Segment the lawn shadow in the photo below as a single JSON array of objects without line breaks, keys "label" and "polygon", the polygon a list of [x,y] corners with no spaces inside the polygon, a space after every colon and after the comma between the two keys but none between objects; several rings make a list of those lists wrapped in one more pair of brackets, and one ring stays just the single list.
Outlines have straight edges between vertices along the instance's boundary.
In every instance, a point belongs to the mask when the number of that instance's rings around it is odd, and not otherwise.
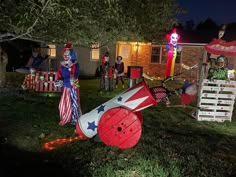
[{"label": "lawn shadow", "polygon": [[[221,176],[228,177],[235,176],[236,168],[236,154],[235,150],[236,146],[236,131],[232,134],[221,131],[228,128],[231,128],[233,132],[235,123],[225,122],[226,123],[208,122],[199,122],[195,119],[192,118],[189,113],[180,108],[167,108],[163,105],[159,105],[144,112],[144,116],[143,133],[139,143],[136,147],[143,157],[158,161],[167,169],[178,168],[180,173],[186,176],[190,176],[194,174],[194,176],[202,176],[204,174],[210,176]],[[147,154],[152,154],[152,156],[147,156]]]}]

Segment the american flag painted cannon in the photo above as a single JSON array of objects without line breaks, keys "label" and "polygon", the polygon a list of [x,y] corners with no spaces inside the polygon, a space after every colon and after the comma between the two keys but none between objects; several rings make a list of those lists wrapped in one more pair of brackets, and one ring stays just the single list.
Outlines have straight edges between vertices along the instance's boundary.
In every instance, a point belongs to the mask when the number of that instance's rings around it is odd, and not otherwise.
[{"label": "american flag painted cannon", "polygon": [[109,146],[115,146],[122,149],[131,148],[137,144],[141,136],[142,130],[142,115],[141,110],[145,109],[156,104],[168,96],[167,89],[161,86],[150,88],[147,85],[145,81],[142,81],[128,89],[119,95],[100,105],[94,109],[80,117],[76,125],[76,132],[83,138],[91,138],[98,134],[101,139],[103,143]]}]

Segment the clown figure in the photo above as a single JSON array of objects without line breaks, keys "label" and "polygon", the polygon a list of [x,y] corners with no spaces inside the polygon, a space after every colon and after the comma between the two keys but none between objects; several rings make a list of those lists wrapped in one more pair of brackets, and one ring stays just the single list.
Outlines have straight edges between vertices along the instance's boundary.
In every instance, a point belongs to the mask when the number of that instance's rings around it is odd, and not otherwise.
[{"label": "clown figure", "polygon": [[63,57],[64,61],[61,62],[58,71],[57,76],[59,80],[62,80],[63,86],[63,92],[60,100],[59,107],[60,122],[59,125],[64,125],[67,123],[71,122],[72,125],[75,125],[78,119],[82,114],[80,106],[80,97],[78,81],[79,75],[79,64],[76,60],[76,56],[75,53],[72,48],[72,44],[68,43],[63,47],[65,47],[63,51]]},{"label": "clown figure", "polygon": [[167,46],[166,45],[167,56],[166,71],[165,76],[168,77],[173,77],[174,73],[175,61],[177,54],[178,51],[181,51],[181,49],[178,45],[177,43],[180,37],[176,32],[176,29],[174,29],[172,33],[173,34],[167,34],[166,37],[169,42]]}]

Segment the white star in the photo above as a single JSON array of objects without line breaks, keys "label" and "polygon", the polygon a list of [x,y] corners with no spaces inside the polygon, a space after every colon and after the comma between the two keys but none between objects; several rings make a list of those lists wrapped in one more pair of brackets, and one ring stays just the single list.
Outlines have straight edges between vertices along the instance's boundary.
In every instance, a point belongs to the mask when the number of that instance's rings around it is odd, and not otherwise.
[{"label": "white star", "polygon": [[[135,109],[138,106],[150,96],[146,96],[139,98],[128,101],[127,100],[131,98],[134,95],[140,90],[144,87],[143,86],[139,86],[141,87],[138,87],[129,91],[125,92],[119,96],[112,99],[112,100],[114,103],[119,104],[123,106],[127,107],[131,109]],[[118,97],[122,97],[122,101],[118,101]]]}]

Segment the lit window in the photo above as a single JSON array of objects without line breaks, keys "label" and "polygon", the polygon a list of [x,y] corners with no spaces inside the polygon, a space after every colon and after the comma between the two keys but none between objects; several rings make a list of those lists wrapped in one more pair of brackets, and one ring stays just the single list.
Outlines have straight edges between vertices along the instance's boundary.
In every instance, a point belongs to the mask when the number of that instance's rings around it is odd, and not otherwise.
[{"label": "lit window", "polygon": [[56,46],[57,45],[52,44],[48,45],[49,47],[48,54],[51,58],[55,58],[56,56]]},{"label": "lit window", "polygon": [[[165,64],[167,60],[167,52],[165,50],[165,46],[154,46],[152,47],[151,56],[151,63],[161,64]],[[177,54],[176,58],[175,63],[181,63],[181,52],[177,52]]]},{"label": "lit window", "polygon": [[91,60],[97,60],[95,61],[99,60],[100,52],[99,47],[99,43],[95,43],[97,44],[93,44],[91,47],[91,53],[90,57],[91,55]]}]

